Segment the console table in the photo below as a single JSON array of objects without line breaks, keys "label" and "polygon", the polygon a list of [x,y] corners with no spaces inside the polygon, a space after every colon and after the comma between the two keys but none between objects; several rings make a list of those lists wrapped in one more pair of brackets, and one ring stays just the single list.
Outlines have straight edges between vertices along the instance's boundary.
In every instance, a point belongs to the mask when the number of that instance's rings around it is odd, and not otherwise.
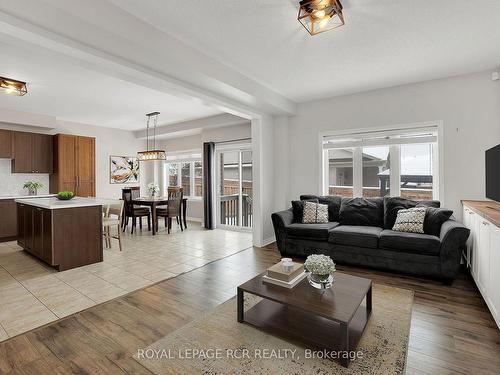
[{"label": "console table", "polygon": [[491,201],[462,200],[463,208],[463,221],[465,226],[470,229],[471,233],[467,243],[467,252],[465,255],[468,267],[478,288],[490,310],[498,326],[500,327],[500,219],[500,203]]}]

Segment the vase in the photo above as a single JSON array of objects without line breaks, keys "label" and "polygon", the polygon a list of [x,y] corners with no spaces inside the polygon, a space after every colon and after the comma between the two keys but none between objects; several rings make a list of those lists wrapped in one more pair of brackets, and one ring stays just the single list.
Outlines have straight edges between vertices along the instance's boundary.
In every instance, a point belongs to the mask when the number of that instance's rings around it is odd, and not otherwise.
[{"label": "vase", "polygon": [[31,196],[37,195],[37,189],[35,188],[29,188],[28,190],[28,194]]},{"label": "vase", "polygon": [[308,276],[308,280],[310,285],[317,289],[321,289],[322,290],[327,289],[331,287],[334,281],[334,278],[332,274],[325,275],[321,275],[309,273]]}]

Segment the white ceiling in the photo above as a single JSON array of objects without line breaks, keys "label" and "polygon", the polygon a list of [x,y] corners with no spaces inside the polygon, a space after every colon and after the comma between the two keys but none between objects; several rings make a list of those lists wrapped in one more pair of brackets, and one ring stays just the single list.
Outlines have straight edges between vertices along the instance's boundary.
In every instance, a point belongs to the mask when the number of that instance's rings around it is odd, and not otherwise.
[{"label": "white ceiling", "polygon": [[347,25],[311,38],[296,20],[298,0],[191,0],[185,1],[131,0],[109,0],[147,22],[193,46],[285,96],[299,102],[337,95],[456,75],[493,68],[500,65],[500,0],[342,0]]},{"label": "white ceiling", "polygon": [[146,112],[160,111],[159,124],[162,125],[211,116],[222,113],[218,109],[210,107],[193,98],[170,95],[87,69],[82,63],[59,54],[0,35],[0,75],[28,82],[28,94],[23,97],[0,95],[0,108],[55,116],[57,119],[101,126],[131,130],[143,129],[146,125]]}]

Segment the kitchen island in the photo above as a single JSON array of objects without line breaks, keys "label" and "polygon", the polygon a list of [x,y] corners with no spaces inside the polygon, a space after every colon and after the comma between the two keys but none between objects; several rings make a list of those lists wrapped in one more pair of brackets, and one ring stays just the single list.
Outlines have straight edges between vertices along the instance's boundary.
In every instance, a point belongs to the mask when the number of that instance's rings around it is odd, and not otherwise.
[{"label": "kitchen island", "polygon": [[17,215],[18,244],[29,253],[61,271],[103,261],[102,235],[102,201],[94,198],[86,198],[76,197],[71,200],[63,201],[53,197],[48,198],[24,199],[16,199]]}]

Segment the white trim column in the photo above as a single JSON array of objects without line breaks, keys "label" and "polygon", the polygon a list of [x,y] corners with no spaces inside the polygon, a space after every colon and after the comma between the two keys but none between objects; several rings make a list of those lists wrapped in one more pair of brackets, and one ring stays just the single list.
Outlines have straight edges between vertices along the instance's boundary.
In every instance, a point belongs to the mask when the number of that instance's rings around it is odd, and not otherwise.
[{"label": "white trim column", "polygon": [[253,233],[253,246],[262,247],[274,240],[274,232],[271,219],[271,215],[274,211],[274,190],[275,192],[274,180],[274,117],[265,115],[259,118],[252,119],[251,123],[252,141],[252,152],[254,173],[253,174],[253,216],[254,220],[252,229]]},{"label": "white trim column", "polygon": [[353,154],[353,197],[363,197],[363,176],[362,147],[355,147]]},{"label": "white trim column", "polygon": [[401,178],[401,171],[400,146],[390,146],[390,153],[389,151],[390,157],[390,196],[400,196],[401,182],[400,184]]}]

